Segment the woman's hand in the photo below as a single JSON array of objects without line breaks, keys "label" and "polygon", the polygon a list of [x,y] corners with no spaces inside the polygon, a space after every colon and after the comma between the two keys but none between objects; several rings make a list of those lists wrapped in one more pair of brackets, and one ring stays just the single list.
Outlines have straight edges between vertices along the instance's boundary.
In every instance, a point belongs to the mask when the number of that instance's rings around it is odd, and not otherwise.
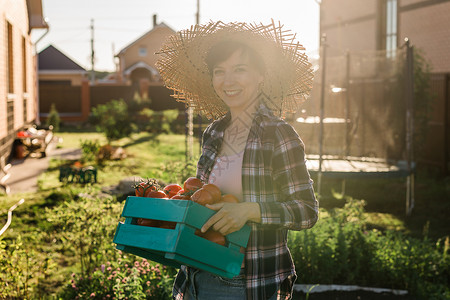
[{"label": "woman's hand", "polygon": [[244,226],[247,221],[260,222],[261,217],[260,214],[260,207],[258,203],[246,202],[242,203],[219,203],[205,206],[209,208],[217,211],[203,226],[201,229],[202,232],[206,232],[210,227],[224,235],[226,235],[239,230]]}]

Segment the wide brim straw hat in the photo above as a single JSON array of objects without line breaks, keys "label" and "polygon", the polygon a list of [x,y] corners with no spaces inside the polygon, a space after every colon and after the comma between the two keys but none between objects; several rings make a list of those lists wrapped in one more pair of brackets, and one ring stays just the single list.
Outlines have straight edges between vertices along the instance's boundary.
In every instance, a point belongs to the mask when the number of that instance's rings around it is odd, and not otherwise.
[{"label": "wide brim straw hat", "polygon": [[196,25],[186,30],[182,30],[169,37],[158,53],[162,57],[157,61],[156,66],[166,87],[174,91],[173,97],[210,119],[216,119],[224,115],[229,109],[216,93],[212,84],[212,78],[205,60],[210,49],[217,43],[227,41],[234,41],[247,45],[256,51],[262,59],[264,64],[264,81],[260,91],[265,95],[265,104],[276,114],[282,116],[286,113],[292,113],[298,110],[300,105],[307,99],[311,90],[313,81],[313,70],[304,51],[304,47],[295,39],[295,35],[290,30],[285,30],[281,24],[273,22],[268,25],[232,22],[234,23],[212,22],[202,25]]}]

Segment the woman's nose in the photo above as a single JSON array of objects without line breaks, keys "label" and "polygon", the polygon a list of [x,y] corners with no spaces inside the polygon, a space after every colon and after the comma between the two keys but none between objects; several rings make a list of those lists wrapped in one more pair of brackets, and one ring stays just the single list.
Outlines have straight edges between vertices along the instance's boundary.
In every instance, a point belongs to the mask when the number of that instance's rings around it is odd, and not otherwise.
[{"label": "woman's nose", "polygon": [[235,77],[233,73],[234,72],[225,72],[224,77],[224,83],[227,84],[234,83],[235,81]]}]

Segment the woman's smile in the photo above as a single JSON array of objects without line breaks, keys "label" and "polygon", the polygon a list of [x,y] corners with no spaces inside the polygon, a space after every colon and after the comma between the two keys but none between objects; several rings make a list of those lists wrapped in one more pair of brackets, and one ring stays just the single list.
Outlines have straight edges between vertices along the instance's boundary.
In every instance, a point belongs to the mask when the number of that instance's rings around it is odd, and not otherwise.
[{"label": "woman's smile", "polygon": [[233,53],[228,59],[217,64],[213,70],[212,82],[215,90],[218,95],[231,110],[232,114],[240,112],[252,107],[258,95],[258,88],[263,79],[262,75],[253,67],[249,63],[248,56],[242,55],[242,51],[238,50]]}]

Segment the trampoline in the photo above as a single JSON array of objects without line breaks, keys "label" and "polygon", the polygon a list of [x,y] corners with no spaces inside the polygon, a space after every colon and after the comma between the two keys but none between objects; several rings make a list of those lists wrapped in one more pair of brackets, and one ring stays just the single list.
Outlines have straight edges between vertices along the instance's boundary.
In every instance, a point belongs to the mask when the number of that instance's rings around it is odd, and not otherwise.
[{"label": "trampoline", "polygon": [[316,189],[320,197],[322,186],[322,178],[331,178],[342,179],[344,188],[346,179],[381,178],[406,178],[406,214],[410,215],[414,206],[414,179],[415,167],[412,142],[414,130],[413,121],[413,49],[407,40],[402,47],[391,53],[384,51],[344,52],[337,49],[328,49],[322,45],[320,66],[315,77],[312,100],[305,103],[302,112],[292,123],[306,144],[307,165],[311,173],[317,175]]}]

